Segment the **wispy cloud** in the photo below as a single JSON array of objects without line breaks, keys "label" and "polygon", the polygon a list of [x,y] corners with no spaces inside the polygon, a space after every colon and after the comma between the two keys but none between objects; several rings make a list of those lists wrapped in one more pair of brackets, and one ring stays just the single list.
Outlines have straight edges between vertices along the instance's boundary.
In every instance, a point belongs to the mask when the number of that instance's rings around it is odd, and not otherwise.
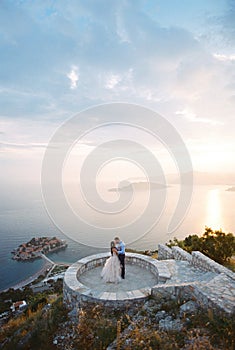
[{"label": "wispy cloud", "polygon": [[202,118],[197,116],[197,114],[187,109],[183,109],[183,110],[176,111],[176,115],[184,117],[186,119],[191,122],[198,123],[202,123],[209,124],[214,126],[219,125],[224,125],[224,123],[220,121],[213,120],[208,118]]},{"label": "wispy cloud", "polygon": [[105,85],[105,86],[107,89],[111,89],[115,88],[122,79],[120,75],[116,74],[110,74],[107,79]]},{"label": "wispy cloud", "polygon": [[200,0],[193,2],[178,1],[177,6],[165,0],[153,1],[112,1],[108,7],[106,1],[97,2],[93,1],[49,2],[35,2],[25,0],[12,2],[3,1],[0,14],[2,40],[0,47],[0,54],[3,58],[0,67],[0,96],[1,114],[7,123],[0,127],[4,133],[0,138],[7,143],[1,144],[1,149],[14,150],[33,149],[35,153],[48,141],[55,128],[71,116],[83,109],[97,104],[118,101],[134,103],[149,107],[166,117],[177,127],[182,127],[186,139],[192,137],[203,138],[213,126],[213,137],[215,141],[223,135],[234,143],[234,72],[235,52],[231,50],[234,39],[234,6],[229,5],[232,1],[222,0],[218,2]]},{"label": "wispy cloud", "polygon": [[10,150],[27,149],[36,149],[34,148],[45,149],[47,147],[47,143],[14,143],[4,142],[0,142],[0,149],[5,151]]},{"label": "wispy cloud", "polygon": [[70,83],[70,87],[72,90],[77,88],[78,83],[79,79],[78,67],[76,66],[72,66],[70,71],[67,75],[68,79],[69,77]]},{"label": "wispy cloud", "polygon": [[217,60],[226,62],[235,61],[235,54],[230,55],[222,54],[215,53],[215,54],[212,55],[217,59]]}]

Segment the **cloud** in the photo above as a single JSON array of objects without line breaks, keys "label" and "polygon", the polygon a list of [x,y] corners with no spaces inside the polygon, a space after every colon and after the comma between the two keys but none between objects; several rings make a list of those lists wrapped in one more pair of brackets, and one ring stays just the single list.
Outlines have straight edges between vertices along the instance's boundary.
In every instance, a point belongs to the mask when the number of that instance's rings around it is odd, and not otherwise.
[{"label": "cloud", "polygon": [[235,54],[231,55],[228,55],[215,53],[215,54],[212,55],[218,60],[224,62],[228,62],[235,61]]},{"label": "cloud", "polygon": [[5,151],[9,150],[26,149],[37,149],[37,148],[41,149],[45,149],[47,146],[47,144],[45,143],[30,143],[26,144],[14,143],[4,142],[0,142],[0,149],[1,149]]},{"label": "cloud", "polygon": [[79,78],[78,67],[76,66],[72,66],[71,70],[70,71],[67,75],[68,79],[69,77],[70,83],[70,87],[72,90],[77,88],[77,84],[79,80]]},{"label": "cloud", "polygon": [[111,74],[107,79],[106,84],[105,82],[105,87],[108,89],[112,89],[116,87],[119,82],[121,81],[121,77],[117,74]]},{"label": "cloud", "polygon": [[175,113],[176,115],[184,117],[186,119],[191,122],[198,123],[202,123],[209,124],[214,126],[219,125],[224,125],[224,123],[219,121],[214,120],[207,118],[203,118],[199,117],[193,112],[187,109],[183,109],[185,110],[180,110]]},{"label": "cloud", "polygon": [[[46,1],[33,3],[29,0],[13,2],[3,0],[1,4],[0,19],[2,25],[0,29],[1,38],[0,47],[1,62],[0,71],[0,93],[1,115],[12,122],[4,136],[4,141],[24,147],[29,144],[42,143],[48,140],[53,131],[60,123],[81,110],[96,104],[119,101],[141,104],[153,109],[165,116],[186,136],[204,137],[213,126],[214,138],[220,137],[221,131],[228,138],[233,138],[234,122],[234,45],[231,46],[234,23],[232,15],[233,6],[224,1],[216,3],[199,0],[193,4],[183,1],[175,6],[170,0],[146,1],[113,0],[107,7],[107,0],[81,2],[73,0],[67,3]],[[17,120],[21,126],[17,129],[14,124]],[[192,123],[199,124],[192,131]],[[226,38],[226,34],[231,40],[220,40]]]},{"label": "cloud", "polygon": [[[65,6],[58,3],[51,5],[47,2],[32,6],[26,1],[13,6],[7,4],[0,16],[6,26],[2,28],[4,41],[1,53],[5,58],[1,70],[7,76],[2,85],[9,93],[0,94],[2,113],[11,117],[24,115],[36,118],[60,116],[61,120],[83,108],[93,104],[111,101],[115,99],[139,103],[147,103],[152,107],[161,100],[170,105],[169,101],[179,104],[196,95],[204,94],[203,83],[205,76],[213,75],[214,71],[208,62],[209,55],[193,33],[186,28],[180,27],[180,21],[176,19],[176,25],[160,25],[158,19],[147,13],[144,2],[115,1],[107,8],[102,0],[98,7],[94,2],[81,3],[73,1]],[[168,11],[167,6],[161,1],[158,7],[163,11]],[[32,92],[19,97],[13,91]],[[67,91],[67,79],[69,80],[71,90]],[[15,23],[10,28],[10,22]],[[10,16],[10,21],[5,21]],[[209,83],[206,88],[210,89]],[[79,92],[77,88],[79,82]]]}]

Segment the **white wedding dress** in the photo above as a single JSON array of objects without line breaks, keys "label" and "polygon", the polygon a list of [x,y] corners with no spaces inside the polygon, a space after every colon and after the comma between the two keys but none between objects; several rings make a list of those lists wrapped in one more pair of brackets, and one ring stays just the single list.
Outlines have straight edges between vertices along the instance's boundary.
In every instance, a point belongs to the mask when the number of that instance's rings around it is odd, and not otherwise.
[{"label": "white wedding dress", "polygon": [[106,283],[117,283],[121,281],[121,267],[120,262],[118,256],[114,253],[112,256],[107,259],[101,273],[101,276]]}]

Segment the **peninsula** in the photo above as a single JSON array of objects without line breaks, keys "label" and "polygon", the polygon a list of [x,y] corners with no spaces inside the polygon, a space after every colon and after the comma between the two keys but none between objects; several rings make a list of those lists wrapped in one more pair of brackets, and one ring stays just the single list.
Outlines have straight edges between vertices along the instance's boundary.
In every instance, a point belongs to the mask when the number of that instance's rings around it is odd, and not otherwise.
[{"label": "peninsula", "polygon": [[20,261],[32,260],[38,258],[42,258],[42,254],[47,254],[47,253],[56,251],[67,247],[67,244],[65,240],[62,240],[56,237],[51,237],[53,238],[47,237],[33,237],[29,242],[25,243],[23,243],[17,248],[12,251],[13,257],[11,257],[15,260],[22,260]]}]

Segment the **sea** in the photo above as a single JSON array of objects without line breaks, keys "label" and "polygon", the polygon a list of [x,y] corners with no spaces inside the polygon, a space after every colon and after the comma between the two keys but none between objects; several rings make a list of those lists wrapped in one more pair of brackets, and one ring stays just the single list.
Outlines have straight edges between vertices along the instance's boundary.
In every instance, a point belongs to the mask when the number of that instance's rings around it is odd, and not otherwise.
[{"label": "sea", "polygon": [[[44,261],[40,259],[28,262],[20,262],[12,259],[12,250],[22,243],[29,241],[32,237],[41,236],[56,236],[67,241],[68,245],[66,249],[55,252],[48,255],[50,259],[57,263],[66,263],[70,264],[86,256],[108,250],[109,240],[105,246],[105,238],[100,236],[100,241],[102,244],[96,245],[97,239],[101,233],[100,226],[102,222],[96,227],[95,224],[89,232],[89,239],[83,240],[79,239],[79,227],[76,228],[78,233],[76,240],[66,232],[62,232],[51,219],[46,210],[42,197],[40,188],[36,188],[32,185],[24,186],[13,185],[15,186],[1,188],[0,221],[0,290],[4,290],[35,274],[38,270],[42,268]],[[167,204],[164,209],[161,218],[151,230],[143,234],[136,229],[135,235],[138,240],[133,240],[133,234],[129,243],[127,234],[127,247],[139,250],[156,250],[158,243],[164,243],[175,237],[182,239],[190,234],[203,234],[206,226],[216,229],[222,229],[226,232],[235,232],[235,217],[234,212],[235,192],[227,190],[229,186],[216,185],[212,186],[204,185],[200,185],[194,186],[192,201],[184,220],[175,231],[170,234],[167,233],[167,228],[175,207],[179,192],[179,185],[171,185],[167,190]],[[143,192],[137,198],[137,207],[142,207],[143,202],[142,200]],[[110,222],[110,215],[106,217],[102,215],[103,222]],[[125,228],[127,216],[123,215],[121,219]],[[116,196],[115,192],[107,195]],[[146,227],[148,223],[148,218],[146,218]],[[158,189],[155,196],[159,195]],[[136,213],[136,206],[133,212]],[[143,230],[143,224],[140,229]],[[125,237],[121,237],[126,241]],[[89,240],[90,244],[86,244]]]}]

